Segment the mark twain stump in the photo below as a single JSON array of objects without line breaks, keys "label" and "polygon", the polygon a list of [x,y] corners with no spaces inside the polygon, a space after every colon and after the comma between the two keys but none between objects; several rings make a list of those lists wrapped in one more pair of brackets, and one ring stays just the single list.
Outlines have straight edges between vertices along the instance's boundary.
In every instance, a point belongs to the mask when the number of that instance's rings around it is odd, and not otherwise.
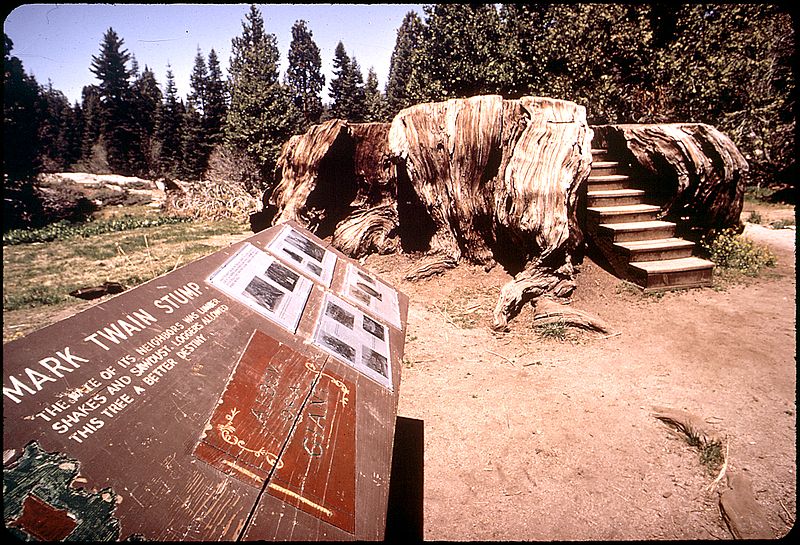
[{"label": "mark twain stump", "polygon": [[3,347],[4,516],[6,527],[18,535],[46,539],[124,539],[137,535],[149,540],[320,539],[382,539],[384,535],[398,392],[409,299],[291,221],[272,228]]}]

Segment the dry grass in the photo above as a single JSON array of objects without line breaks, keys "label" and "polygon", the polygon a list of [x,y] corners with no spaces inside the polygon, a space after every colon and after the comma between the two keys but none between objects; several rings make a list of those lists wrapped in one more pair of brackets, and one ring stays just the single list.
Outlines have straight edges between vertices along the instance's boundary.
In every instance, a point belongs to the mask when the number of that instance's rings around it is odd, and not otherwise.
[{"label": "dry grass", "polygon": [[3,306],[4,310],[3,337],[5,343],[52,322],[62,313],[80,309],[85,302],[69,296],[70,291],[80,288],[98,286],[106,282],[118,282],[129,288],[168,272],[211,253],[251,234],[244,226],[231,221],[213,223],[194,221],[185,223],[142,228],[63,241],[5,246],[3,253]]}]

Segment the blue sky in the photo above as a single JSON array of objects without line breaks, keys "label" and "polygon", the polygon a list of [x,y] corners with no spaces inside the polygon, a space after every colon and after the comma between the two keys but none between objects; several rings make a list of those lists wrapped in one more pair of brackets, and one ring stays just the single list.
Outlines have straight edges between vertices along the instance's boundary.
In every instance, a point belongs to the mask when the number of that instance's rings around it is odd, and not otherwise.
[{"label": "blue sky", "polygon": [[[189,90],[189,79],[198,46],[206,60],[211,48],[215,50],[226,75],[231,52],[231,39],[239,35],[250,4],[29,4],[16,7],[4,20],[4,32],[13,42],[12,54],[21,60],[27,73],[34,75],[41,86],[51,82],[54,88],[63,92],[72,103],[79,99],[83,85],[98,83],[90,69],[91,59],[98,54],[104,33],[111,27],[123,41],[123,47],[136,58],[140,67],[150,66],[163,90],[166,81],[167,65],[171,67],[180,97],[185,98]],[[400,4],[257,4],[264,18],[266,30],[276,36],[281,54],[280,71],[285,71],[292,26],[299,18],[306,21],[320,50],[326,83],[322,98],[327,103],[335,47],[341,40],[349,56],[357,59],[365,78],[370,67],[376,71],[381,89],[385,86],[397,31],[406,13],[412,10],[424,18],[422,5]]]}]

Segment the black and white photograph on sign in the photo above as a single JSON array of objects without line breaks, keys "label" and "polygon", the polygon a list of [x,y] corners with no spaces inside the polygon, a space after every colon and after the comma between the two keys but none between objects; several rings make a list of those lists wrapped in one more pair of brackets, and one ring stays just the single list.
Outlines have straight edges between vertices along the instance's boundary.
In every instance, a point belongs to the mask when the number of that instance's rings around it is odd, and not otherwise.
[{"label": "black and white photograph on sign", "polygon": [[355,318],[354,314],[348,312],[330,300],[326,307],[325,313],[332,318],[349,329],[352,330],[354,326]]},{"label": "black and white photograph on sign", "polygon": [[393,390],[390,361],[390,347],[386,327],[368,316],[363,311],[331,293],[327,292],[313,338],[313,344],[337,359],[351,366],[364,375],[390,390]]},{"label": "black and white photograph on sign", "polygon": [[337,258],[335,254],[312,240],[302,233],[287,224],[267,246],[267,250],[273,253],[299,272],[322,284],[326,287],[330,287]]},{"label": "black and white photograph on sign", "polygon": [[243,304],[281,326],[292,333],[296,332],[298,324],[313,286],[313,282],[285,266],[273,256],[261,250],[249,243],[245,243],[238,251],[208,278],[208,283]]},{"label": "black and white photograph on sign", "polygon": [[385,340],[385,329],[383,325],[376,321],[371,318],[365,314],[363,317],[363,329],[368,332],[372,334],[376,337],[381,340]]},{"label": "black and white photograph on sign", "polygon": [[266,272],[267,277],[271,279],[288,291],[293,291],[299,277],[299,275],[279,262],[276,261],[271,263]]},{"label": "black and white photograph on sign", "polygon": [[396,291],[376,278],[366,273],[353,264],[348,262],[342,294],[348,300],[367,311],[377,318],[401,330],[399,297]]}]

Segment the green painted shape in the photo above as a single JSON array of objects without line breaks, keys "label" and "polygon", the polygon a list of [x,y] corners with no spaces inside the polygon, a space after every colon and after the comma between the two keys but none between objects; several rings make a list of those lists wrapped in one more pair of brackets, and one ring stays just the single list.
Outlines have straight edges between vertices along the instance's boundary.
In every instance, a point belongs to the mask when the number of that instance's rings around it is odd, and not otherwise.
[{"label": "green painted shape", "polygon": [[42,450],[37,442],[33,441],[26,446],[20,458],[9,467],[3,469],[3,504],[5,527],[14,536],[25,541],[35,540],[22,529],[11,526],[22,514],[24,501],[30,494],[58,509],[63,510],[75,517],[76,526],[64,541],[118,541],[120,534],[120,522],[113,516],[116,506],[116,495],[111,488],[105,488],[97,492],[88,492],[83,489],[72,488],[71,484],[79,474],[80,462],[62,453],[56,452],[49,453]]}]

